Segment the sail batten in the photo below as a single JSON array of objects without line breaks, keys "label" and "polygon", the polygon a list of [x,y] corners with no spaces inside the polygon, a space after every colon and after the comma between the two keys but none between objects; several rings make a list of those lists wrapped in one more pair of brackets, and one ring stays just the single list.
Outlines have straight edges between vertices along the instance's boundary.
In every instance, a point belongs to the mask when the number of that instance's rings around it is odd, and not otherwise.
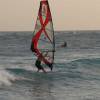
[{"label": "sail batten", "polygon": [[[48,65],[49,64],[53,64],[54,62],[54,55],[55,47],[54,32],[52,20],[51,14],[48,2],[49,1],[45,0],[43,2],[43,0],[40,2],[40,6],[37,18],[35,27],[34,31],[34,35],[32,39],[31,49],[38,57],[42,52],[43,60],[44,64]],[[48,56],[43,56],[46,54]]]}]

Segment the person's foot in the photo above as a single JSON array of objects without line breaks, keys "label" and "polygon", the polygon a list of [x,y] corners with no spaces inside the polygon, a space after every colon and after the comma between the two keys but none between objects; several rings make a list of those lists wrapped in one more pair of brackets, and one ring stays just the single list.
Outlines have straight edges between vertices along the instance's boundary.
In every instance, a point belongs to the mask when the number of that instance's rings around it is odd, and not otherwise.
[{"label": "person's foot", "polygon": [[39,72],[39,69],[36,71]]},{"label": "person's foot", "polygon": [[52,71],[53,68],[52,64],[50,67],[51,71]]},{"label": "person's foot", "polygon": [[44,70],[43,68],[43,72],[46,73],[48,73]]},{"label": "person's foot", "polygon": [[53,66],[53,65],[49,63],[48,65],[52,72]]},{"label": "person's foot", "polygon": [[54,67],[51,67],[51,72],[53,68]]}]

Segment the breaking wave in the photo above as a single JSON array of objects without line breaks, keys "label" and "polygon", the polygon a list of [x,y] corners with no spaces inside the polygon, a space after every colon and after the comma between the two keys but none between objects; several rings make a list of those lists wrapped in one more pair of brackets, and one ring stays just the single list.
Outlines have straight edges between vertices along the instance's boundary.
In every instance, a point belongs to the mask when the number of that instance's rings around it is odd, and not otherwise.
[{"label": "breaking wave", "polygon": [[13,84],[11,83],[16,80],[16,77],[14,75],[3,69],[1,70],[0,71],[0,85],[5,85],[9,86]]}]

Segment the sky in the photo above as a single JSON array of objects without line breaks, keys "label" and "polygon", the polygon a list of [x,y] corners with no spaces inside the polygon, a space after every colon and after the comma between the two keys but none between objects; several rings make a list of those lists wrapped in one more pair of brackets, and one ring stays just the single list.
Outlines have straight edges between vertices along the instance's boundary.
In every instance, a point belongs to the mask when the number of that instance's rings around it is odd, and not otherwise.
[{"label": "sky", "polygon": [[[49,2],[50,8],[52,15],[54,30],[74,30],[100,30],[100,0],[48,0]],[[36,21],[38,11],[40,2],[40,0],[0,0],[0,31],[32,31],[34,30],[34,26]]]}]

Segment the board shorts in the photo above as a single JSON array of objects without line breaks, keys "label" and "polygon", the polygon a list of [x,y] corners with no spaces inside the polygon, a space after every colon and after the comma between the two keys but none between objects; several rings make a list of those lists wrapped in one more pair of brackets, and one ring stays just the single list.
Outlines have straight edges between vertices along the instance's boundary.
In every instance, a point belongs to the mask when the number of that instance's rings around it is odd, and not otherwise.
[{"label": "board shorts", "polygon": [[39,69],[43,69],[42,65],[37,65],[35,66]]},{"label": "board shorts", "polygon": [[39,69],[43,69],[42,65],[41,65],[40,61],[37,60],[35,64],[35,66]]}]

